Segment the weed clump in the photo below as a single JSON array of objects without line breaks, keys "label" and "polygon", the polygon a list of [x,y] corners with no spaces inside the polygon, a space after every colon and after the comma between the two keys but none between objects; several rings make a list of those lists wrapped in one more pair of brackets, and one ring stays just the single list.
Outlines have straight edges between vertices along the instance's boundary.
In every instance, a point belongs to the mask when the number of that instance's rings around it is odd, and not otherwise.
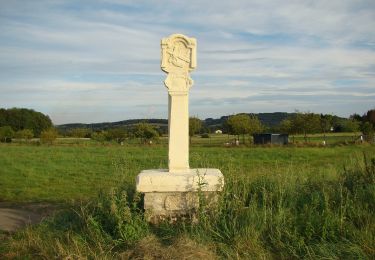
[{"label": "weed clump", "polygon": [[131,245],[147,235],[149,231],[147,222],[144,219],[138,206],[137,206],[140,201],[139,193],[129,201],[127,192],[123,190],[113,190],[108,194],[100,193],[97,200],[93,203],[88,204],[86,207],[81,207],[81,211],[79,213],[83,226],[88,234],[93,237],[110,241],[117,246]]}]

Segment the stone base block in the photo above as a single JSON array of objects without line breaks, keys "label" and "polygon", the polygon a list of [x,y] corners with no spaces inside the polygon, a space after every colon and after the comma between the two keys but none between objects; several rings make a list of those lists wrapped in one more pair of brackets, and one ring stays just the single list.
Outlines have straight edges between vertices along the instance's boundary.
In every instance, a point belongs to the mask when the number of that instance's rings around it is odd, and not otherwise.
[{"label": "stone base block", "polygon": [[136,188],[138,192],[193,192],[198,190],[207,191],[221,191],[224,185],[224,177],[219,169],[205,168],[200,168],[196,169],[190,169],[186,172],[170,172],[166,169],[160,169],[144,170],[136,177]]},{"label": "stone base block", "polygon": [[[217,192],[221,191],[224,185],[224,178],[220,170],[216,169],[190,169],[186,172],[172,172],[162,169],[144,170],[137,176],[136,183],[136,188],[138,192],[144,193],[144,208],[148,217],[149,221],[156,223],[163,219],[175,220],[179,217],[190,217],[194,219],[201,203],[207,206],[212,207],[217,203]],[[203,198],[205,201],[201,201]]]},{"label": "stone base block", "polygon": [[198,221],[197,220],[197,213],[200,206],[204,206],[208,208],[214,209],[217,204],[217,200],[218,196],[217,192],[200,192],[202,193],[194,192],[153,192],[149,193],[144,193],[144,207],[148,221],[149,221],[155,224],[159,223],[160,221],[167,220],[171,222],[174,222],[181,218],[186,219],[186,218],[194,222]]}]

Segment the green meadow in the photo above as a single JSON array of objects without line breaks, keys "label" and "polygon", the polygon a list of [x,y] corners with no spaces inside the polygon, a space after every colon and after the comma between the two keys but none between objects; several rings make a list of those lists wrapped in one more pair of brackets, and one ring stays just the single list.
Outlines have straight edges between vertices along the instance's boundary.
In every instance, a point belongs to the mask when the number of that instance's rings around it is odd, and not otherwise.
[{"label": "green meadow", "polygon": [[[230,147],[209,145],[216,139],[205,140],[194,138],[190,152],[190,167],[219,168],[225,176],[225,190],[220,193],[219,204],[215,210],[208,210],[203,200],[198,211],[199,223],[193,225],[188,220],[174,224],[164,223],[156,227],[146,222],[142,210],[142,196],[135,192],[135,177],[142,169],[167,168],[167,147],[163,142],[150,145],[126,144],[122,146],[112,143],[101,144],[90,141],[62,142],[49,146],[17,143],[0,145],[0,200],[14,203],[47,202],[62,207],[55,214],[38,225],[28,227],[0,241],[0,258],[41,259],[61,258],[72,259],[239,259],[291,259],[295,258],[322,259],[375,259],[375,146],[367,144],[357,145],[331,145],[324,147],[295,146],[279,147],[246,146]],[[223,136],[217,143],[223,143],[227,137]]]}]

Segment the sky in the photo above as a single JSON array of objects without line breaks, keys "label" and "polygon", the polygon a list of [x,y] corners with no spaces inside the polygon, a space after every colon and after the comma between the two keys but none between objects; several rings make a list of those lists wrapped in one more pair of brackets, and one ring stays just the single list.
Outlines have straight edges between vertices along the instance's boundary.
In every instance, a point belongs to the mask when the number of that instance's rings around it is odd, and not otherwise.
[{"label": "sky", "polygon": [[167,75],[160,70],[160,39],[175,33],[181,33],[197,39],[197,69],[190,74],[195,83],[190,90],[189,114],[203,119],[238,113],[287,112],[299,111],[332,114],[347,117],[354,113],[362,114],[375,107],[375,1],[348,0],[284,1],[251,0],[183,1],[126,1],[115,0],[101,1],[36,1],[0,0],[0,108],[22,107],[34,109],[50,116],[54,124],[108,122],[139,118],[167,118],[168,103],[167,90],[163,83]]}]

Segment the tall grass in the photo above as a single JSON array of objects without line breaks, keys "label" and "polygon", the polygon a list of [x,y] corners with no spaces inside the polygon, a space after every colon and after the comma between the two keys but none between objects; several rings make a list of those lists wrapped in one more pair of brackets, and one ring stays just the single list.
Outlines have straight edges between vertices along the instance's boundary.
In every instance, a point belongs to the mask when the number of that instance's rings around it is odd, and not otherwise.
[{"label": "tall grass", "polygon": [[[52,218],[34,227],[30,227],[12,236],[0,251],[0,256],[7,258],[17,257],[42,258],[48,259],[55,258],[77,259],[83,257],[98,259],[128,258],[135,259],[210,259],[219,258],[242,259],[297,259],[301,258],[314,259],[375,259],[375,158],[365,154],[338,170],[318,171],[303,164],[291,164],[287,167],[282,167],[283,175],[276,164],[255,176],[249,175],[246,169],[232,160],[223,161],[221,168],[225,174],[225,189],[219,196],[218,208],[209,210],[204,204],[199,211],[199,222],[195,225],[187,221],[176,224],[163,223],[158,226],[152,226],[145,221],[140,194],[135,193],[133,176],[124,179],[122,186],[105,193],[101,192],[96,198],[58,213]],[[205,167],[213,164],[214,157],[196,156],[193,157],[195,166]],[[126,175],[134,162],[123,158],[116,163],[115,168]]]},{"label": "tall grass", "polygon": [[352,165],[344,169],[338,174],[336,179],[327,179],[322,175],[310,175],[302,169],[294,169],[285,177],[263,175],[254,180],[239,177],[235,173],[227,175],[225,191],[221,195],[221,203],[218,212],[211,212],[210,216],[202,218],[198,226],[192,226],[189,231],[193,237],[200,237],[205,240],[214,241],[218,246],[219,254],[226,257],[261,258],[299,258],[370,259],[375,257],[374,239],[375,231],[375,159],[365,156],[363,160],[357,161]]}]

